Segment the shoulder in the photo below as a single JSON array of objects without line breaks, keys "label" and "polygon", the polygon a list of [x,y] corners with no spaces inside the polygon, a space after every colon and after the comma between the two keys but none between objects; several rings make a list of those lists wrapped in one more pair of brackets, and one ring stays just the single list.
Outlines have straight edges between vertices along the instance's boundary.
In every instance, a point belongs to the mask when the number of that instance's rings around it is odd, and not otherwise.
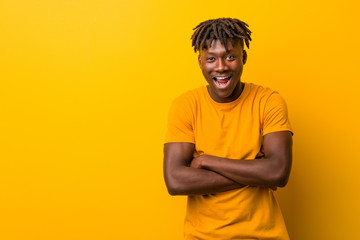
[{"label": "shoulder", "polygon": [[277,91],[275,91],[269,88],[254,84],[249,84],[249,94],[253,97],[248,99],[254,104],[258,107],[258,111],[261,122],[261,131],[263,136],[271,132],[284,131],[288,131],[293,132],[288,118],[288,113],[286,104],[284,100]]},{"label": "shoulder", "polygon": [[175,98],[173,101],[173,105],[180,105],[192,107],[196,107],[197,104],[202,101],[203,96],[204,94],[204,90],[206,90],[206,86],[201,86],[201,87],[193,89],[183,93]]},{"label": "shoulder", "polygon": [[266,105],[270,103],[282,102],[284,101],[279,92],[268,87],[263,87],[263,86],[251,83],[247,83],[248,85],[248,96],[252,101],[257,102],[261,105]]},{"label": "shoulder", "polygon": [[287,107],[285,101],[279,93],[271,88],[265,87],[251,83],[249,83],[248,86],[248,101],[251,101],[252,104],[256,104],[259,108],[261,116],[262,115],[274,108],[281,108],[285,111],[287,111]]},{"label": "shoulder", "polygon": [[260,98],[264,98],[269,97],[273,94],[278,94],[278,92],[271,89],[272,88],[266,87],[252,83],[246,83],[248,86],[249,90],[249,94],[255,97]]}]

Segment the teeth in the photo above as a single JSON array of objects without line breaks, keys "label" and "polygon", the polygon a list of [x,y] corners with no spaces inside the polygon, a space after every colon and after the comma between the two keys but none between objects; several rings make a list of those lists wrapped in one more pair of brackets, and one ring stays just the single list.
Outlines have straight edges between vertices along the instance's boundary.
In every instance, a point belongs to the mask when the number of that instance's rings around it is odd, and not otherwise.
[{"label": "teeth", "polygon": [[225,80],[230,78],[230,76],[226,76],[228,77],[213,77],[217,80]]}]

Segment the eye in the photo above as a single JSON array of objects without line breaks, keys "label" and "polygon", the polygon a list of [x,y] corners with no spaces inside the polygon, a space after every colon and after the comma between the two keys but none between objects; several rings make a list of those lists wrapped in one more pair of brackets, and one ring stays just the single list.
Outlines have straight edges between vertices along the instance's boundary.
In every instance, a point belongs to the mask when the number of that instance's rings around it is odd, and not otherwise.
[{"label": "eye", "polygon": [[234,60],[235,58],[235,56],[229,55],[229,57],[228,55],[226,59],[229,60]]},{"label": "eye", "polygon": [[211,62],[215,60],[215,58],[213,57],[208,57],[206,60],[209,62]]}]

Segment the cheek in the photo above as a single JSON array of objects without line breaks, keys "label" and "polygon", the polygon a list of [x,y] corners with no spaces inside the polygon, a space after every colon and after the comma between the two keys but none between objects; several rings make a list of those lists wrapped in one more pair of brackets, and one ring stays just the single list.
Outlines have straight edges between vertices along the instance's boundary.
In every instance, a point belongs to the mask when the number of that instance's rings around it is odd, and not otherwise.
[{"label": "cheek", "polygon": [[211,68],[206,66],[203,66],[202,71],[204,75],[209,75],[211,72]]},{"label": "cheek", "polygon": [[231,69],[236,72],[242,72],[243,68],[243,66],[238,64],[233,64],[235,65],[231,66]]}]

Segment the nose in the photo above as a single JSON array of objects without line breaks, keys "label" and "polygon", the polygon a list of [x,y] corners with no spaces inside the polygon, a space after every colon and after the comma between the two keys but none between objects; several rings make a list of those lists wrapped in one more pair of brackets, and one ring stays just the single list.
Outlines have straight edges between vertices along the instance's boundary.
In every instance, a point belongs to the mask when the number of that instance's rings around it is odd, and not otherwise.
[{"label": "nose", "polygon": [[221,58],[219,58],[216,64],[216,66],[214,70],[220,72],[227,71],[228,69],[228,67],[225,60]]}]

